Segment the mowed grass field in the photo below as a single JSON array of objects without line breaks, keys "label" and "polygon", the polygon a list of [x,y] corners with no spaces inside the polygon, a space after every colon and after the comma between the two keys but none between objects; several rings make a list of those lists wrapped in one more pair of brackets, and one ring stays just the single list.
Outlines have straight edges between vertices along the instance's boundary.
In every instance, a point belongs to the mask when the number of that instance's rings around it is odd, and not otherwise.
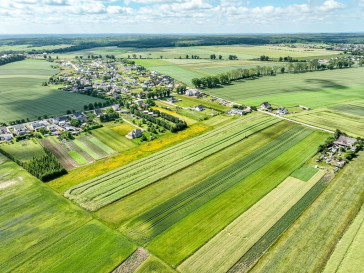
[{"label": "mowed grass field", "polygon": [[364,240],[364,206],[362,206],[358,214],[355,219],[350,225],[350,226],[338,243],[334,251],[324,269],[323,273],[331,273],[335,272],[344,273],[350,272],[354,273],[363,271],[364,265],[364,248],[363,244]]},{"label": "mowed grass field", "polygon": [[247,118],[237,120],[227,125],[214,130],[193,139],[167,149],[126,166],[76,186],[66,191],[65,196],[77,202],[82,206],[90,210],[96,210],[155,182],[204,158],[239,141],[252,134],[278,122],[277,119],[260,115],[252,115]]},{"label": "mowed grass field", "polygon": [[82,210],[57,194],[13,162],[0,155],[0,242],[1,246],[0,253],[0,272],[110,272],[132,253],[136,247],[119,233],[108,228],[99,222],[92,219],[91,215]]},{"label": "mowed grass field", "polygon": [[[223,178],[217,181],[225,181],[230,185],[220,184],[225,190],[215,197],[216,189],[209,193],[212,189],[203,187],[200,195],[186,207],[181,212],[185,218],[181,219],[178,212],[171,215],[170,211],[186,203],[175,202],[171,207],[171,202],[178,200],[184,194],[188,193],[189,189],[150,211],[149,213],[138,219],[146,221],[144,225],[139,225],[154,235],[161,233],[148,244],[147,248],[165,261],[174,266],[178,265],[202,246],[231,222],[266,195],[288,177],[291,173],[315,154],[317,145],[323,142],[327,134],[320,132],[310,132],[305,129],[293,128],[276,139],[259,149],[207,179],[213,180],[215,176],[222,175]],[[163,221],[171,227],[166,230],[162,225],[153,223],[157,216],[161,217],[158,211],[164,207],[168,211],[163,213]],[[234,173],[238,172],[235,177],[227,176],[223,173],[235,167]],[[261,153],[269,148],[274,150],[269,154]],[[257,151],[261,152],[255,159],[254,156]],[[241,162],[243,169],[236,168]],[[244,162],[251,162],[245,167]],[[205,180],[199,183],[204,185]],[[206,203],[201,206],[201,201]],[[295,160],[288,160],[295,157]]]},{"label": "mowed grass field", "polygon": [[248,210],[236,219],[190,257],[178,267],[179,271],[184,272],[227,272],[241,256],[243,256],[281,217],[312,188],[323,176],[324,172],[320,170],[320,173],[312,178],[307,182],[291,177],[289,177]]},{"label": "mowed grass field", "polygon": [[292,119],[313,125],[334,131],[338,129],[349,134],[353,136],[360,137],[364,137],[364,117],[336,111],[327,109],[321,109],[319,110],[311,111],[307,111],[291,116]]},{"label": "mowed grass field", "polygon": [[252,270],[252,272],[310,272],[321,271],[325,265],[332,251],[339,241],[342,235],[361,207],[364,200],[364,189],[363,185],[364,173],[360,171],[364,165],[364,154],[361,152],[358,157],[342,170],[330,183],[325,190],[287,231],[283,235],[267,253],[262,258]]},{"label": "mowed grass field", "polygon": [[0,122],[6,122],[25,119],[36,119],[40,116],[46,115],[50,116],[55,115],[65,114],[67,110],[82,110],[84,105],[90,103],[99,102],[103,100],[78,94],[73,94],[63,91],[55,90],[50,87],[41,86],[42,82],[48,81],[49,77],[57,73],[59,71],[51,68],[51,63],[39,60],[25,60],[4,65],[0,67],[0,106],[2,113],[0,116]]}]

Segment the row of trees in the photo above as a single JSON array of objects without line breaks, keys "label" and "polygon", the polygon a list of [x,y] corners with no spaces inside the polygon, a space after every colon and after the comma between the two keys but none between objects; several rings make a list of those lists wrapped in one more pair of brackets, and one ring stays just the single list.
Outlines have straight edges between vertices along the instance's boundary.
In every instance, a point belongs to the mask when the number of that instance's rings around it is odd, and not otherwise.
[{"label": "row of trees", "polygon": [[[187,123],[173,116],[163,113],[163,118],[161,114],[158,110],[154,110],[153,113],[158,114],[160,114],[163,119],[158,118],[144,113],[138,110],[134,107],[133,106],[130,110],[131,113],[135,115],[160,126],[172,132],[177,132],[187,128]],[[168,122],[169,121],[173,122],[172,124]]]},{"label": "row of trees", "polygon": [[100,121],[103,122],[113,121],[119,118],[120,117],[119,113],[115,111],[111,108],[108,108],[104,114],[100,116]]},{"label": "row of trees", "polygon": [[[353,64],[352,60],[339,59],[335,60],[331,60],[328,64],[320,64],[318,60],[313,60],[309,62],[299,62],[293,63],[291,62],[286,65],[278,66],[258,66],[247,69],[240,68],[225,73],[219,74],[215,76],[211,76],[199,78],[192,78],[192,84],[197,88],[215,88],[220,85],[224,85],[228,84],[233,81],[244,79],[253,79],[258,77],[267,76],[271,76],[275,75],[280,72],[282,74],[286,72],[291,73],[301,73],[311,71],[316,71],[330,69],[339,69],[351,67]],[[364,62],[363,60],[362,64],[363,66]]]},{"label": "row of trees", "polygon": [[67,173],[63,166],[62,166],[58,160],[50,151],[43,147],[45,154],[41,156],[37,157],[25,162],[18,160],[8,153],[1,149],[0,148],[0,152],[28,171],[31,174],[44,182],[48,181]]},{"label": "row of trees", "polygon": [[24,55],[12,55],[7,57],[1,58],[0,59],[0,65],[4,65],[9,63],[23,60],[26,58]]}]

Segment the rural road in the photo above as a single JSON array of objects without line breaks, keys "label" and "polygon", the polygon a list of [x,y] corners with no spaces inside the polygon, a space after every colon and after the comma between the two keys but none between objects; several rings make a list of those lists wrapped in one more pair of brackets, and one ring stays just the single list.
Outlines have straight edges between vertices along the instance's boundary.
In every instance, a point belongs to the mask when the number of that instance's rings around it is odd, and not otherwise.
[{"label": "rural road", "polygon": [[274,116],[288,121],[302,125],[308,127],[324,131],[330,133],[334,133],[334,131],[329,130],[319,127],[311,125],[301,122],[294,120],[278,115],[277,115],[273,113],[260,110],[258,110],[259,112]]}]

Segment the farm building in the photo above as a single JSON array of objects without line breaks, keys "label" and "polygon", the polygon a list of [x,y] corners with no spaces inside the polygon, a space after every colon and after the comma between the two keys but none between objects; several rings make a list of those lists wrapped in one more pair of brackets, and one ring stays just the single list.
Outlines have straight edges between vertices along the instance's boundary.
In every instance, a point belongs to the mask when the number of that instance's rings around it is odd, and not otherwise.
[{"label": "farm building", "polygon": [[204,109],[203,105],[198,105],[194,107],[191,107],[192,110],[199,111],[204,111]]},{"label": "farm building", "polygon": [[271,109],[271,106],[269,102],[263,102],[260,107],[263,109]]},{"label": "farm building", "polygon": [[174,97],[170,97],[166,100],[169,102],[174,103],[178,101],[174,98]]},{"label": "farm building", "polygon": [[191,89],[187,90],[185,94],[188,96],[196,96],[200,93],[199,90],[195,89]]},{"label": "farm building", "polygon": [[353,147],[357,141],[355,138],[348,137],[346,136],[340,135],[340,136],[334,143],[334,144],[339,146],[341,147],[350,148],[348,147]]},{"label": "farm building", "polygon": [[286,108],[281,106],[281,107],[278,108],[276,113],[279,115],[284,115],[288,114],[288,110]]},{"label": "farm building", "polygon": [[142,130],[140,129],[134,129],[134,130],[130,132],[127,136],[129,138],[133,139],[138,138],[142,136]]},{"label": "farm building", "polygon": [[233,115],[237,115],[241,116],[246,114],[245,110],[240,109],[236,108],[232,108],[228,113]]}]

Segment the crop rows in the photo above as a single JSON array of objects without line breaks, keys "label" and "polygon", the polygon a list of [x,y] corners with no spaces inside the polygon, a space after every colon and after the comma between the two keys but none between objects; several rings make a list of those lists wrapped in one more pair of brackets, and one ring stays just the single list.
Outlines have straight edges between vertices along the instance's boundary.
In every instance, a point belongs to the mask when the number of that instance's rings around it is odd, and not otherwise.
[{"label": "crop rows", "polygon": [[132,230],[132,234],[137,236],[145,242],[162,232],[175,223],[182,219],[187,215],[214,198],[266,164],[293,146],[299,141],[305,138],[312,131],[301,127],[295,127],[277,138],[266,145],[235,162],[234,163],[170,199],[138,217],[131,222]]},{"label": "crop rows", "polygon": [[65,192],[65,196],[76,201],[82,206],[90,210],[96,210],[142,188],[151,184],[202,159],[227,147],[239,141],[252,134],[278,122],[276,119],[270,117],[258,118],[253,117],[246,119],[241,119],[200,136],[127,165],[113,171],[71,188]]},{"label": "crop rows", "polygon": [[229,269],[228,273],[243,272],[247,272],[258,260],[267,250],[283,233],[302,213],[316,198],[325,188],[329,180],[329,176],[325,176],[319,180],[299,201],[262,236],[238,261],[236,264]]}]

